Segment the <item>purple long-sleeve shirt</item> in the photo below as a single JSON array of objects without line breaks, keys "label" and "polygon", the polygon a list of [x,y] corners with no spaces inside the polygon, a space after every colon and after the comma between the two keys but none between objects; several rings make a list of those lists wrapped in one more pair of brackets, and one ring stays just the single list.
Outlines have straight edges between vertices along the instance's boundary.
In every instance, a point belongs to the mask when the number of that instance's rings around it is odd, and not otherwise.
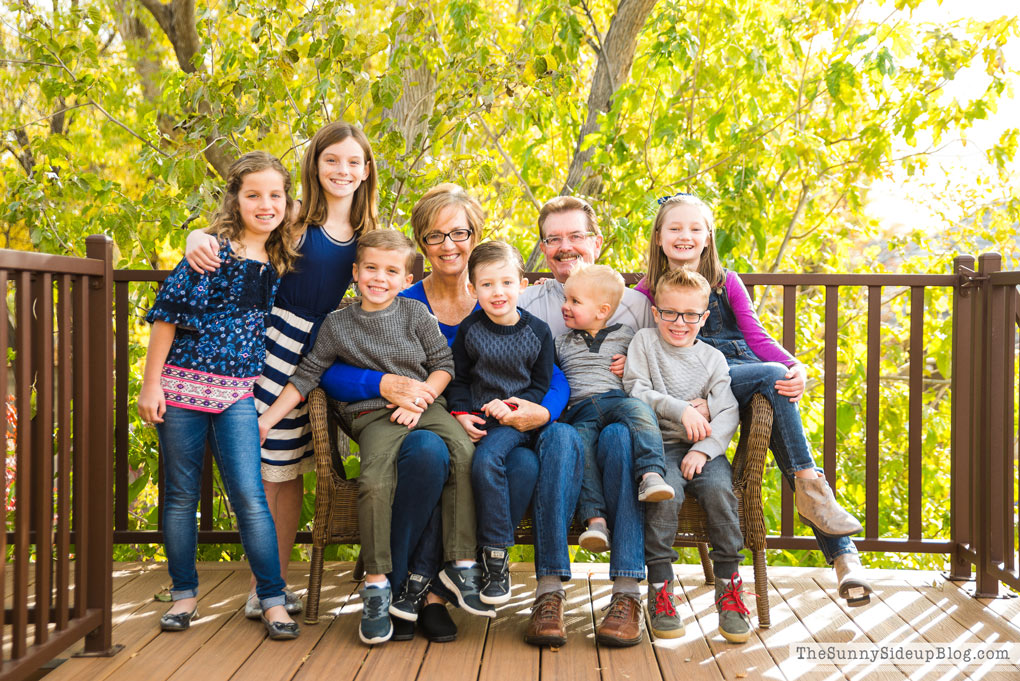
[{"label": "purple long-sleeve shirt", "polygon": [[[724,292],[735,317],[738,328],[753,353],[764,362],[778,362],[791,367],[799,362],[765,331],[753,307],[747,290],[737,272],[727,270],[724,286]],[[654,299],[649,290],[646,279],[642,278],[633,288],[642,293],[654,303]]]}]

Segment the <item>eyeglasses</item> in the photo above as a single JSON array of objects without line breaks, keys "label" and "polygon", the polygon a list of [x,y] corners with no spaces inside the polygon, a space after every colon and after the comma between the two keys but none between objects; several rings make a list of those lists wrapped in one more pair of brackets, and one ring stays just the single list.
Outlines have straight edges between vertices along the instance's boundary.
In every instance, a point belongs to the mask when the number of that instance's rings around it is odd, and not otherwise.
[{"label": "eyeglasses", "polygon": [[684,323],[691,324],[696,324],[707,314],[707,310],[701,313],[693,312],[679,312],[674,310],[662,309],[658,309],[658,315],[663,321],[671,323],[681,319]]},{"label": "eyeglasses", "polygon": [[569,234],[565,237],[557,236],[547,237],[540,240],[550,248],[557,248],[561,246],[566,239],[573,246],[580,245],[585,239],[597,235],[589,232],[577,232]]},{"label": "eyeglasses", "polygon": [[678,192],[678,193],[671,195],[658,198],[657,202],[660,206],[674,199],[686,197],[693,198],[698,198],[695,194],[684,192]]},{"label": "eyeglasses", "polygon": [[455,229],[448,233],[436,231],[430,233],[423,238],[424,243],[428,245],[434,246],[442,244],[448,238],[453,242],[462,242],[470,239],[473,234],[473,230],[469,229]]}]

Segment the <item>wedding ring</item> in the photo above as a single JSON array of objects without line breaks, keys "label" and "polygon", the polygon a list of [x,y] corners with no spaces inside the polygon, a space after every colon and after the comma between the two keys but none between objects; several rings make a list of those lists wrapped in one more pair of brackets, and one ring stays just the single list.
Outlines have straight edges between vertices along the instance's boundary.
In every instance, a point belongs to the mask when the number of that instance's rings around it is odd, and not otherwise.
[{"label": "wedding ring", "polygon": [[414,407],[415,406],[419,406],[422,400],[422,398],[420,397],[416,397],[413,402]]}]

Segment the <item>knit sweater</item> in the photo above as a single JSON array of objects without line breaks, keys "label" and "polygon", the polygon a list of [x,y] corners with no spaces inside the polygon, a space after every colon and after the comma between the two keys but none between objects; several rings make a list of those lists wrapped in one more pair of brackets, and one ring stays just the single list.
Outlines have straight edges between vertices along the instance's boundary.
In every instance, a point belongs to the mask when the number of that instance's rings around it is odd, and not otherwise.
[{"label": "knit sweater", "polygon": [[493,323],[482,310],[475,311],[461,323],[452,347],[456,374],[446,392],[450,412],[477,412],[492,399],[505,399],[514,396],[537,403],[541,402],[549,388],[553,367],[555,350],[552,336],[547,324],[528,312],[519,309],[520,319],[515,325],[506,326]]},{"label": "knit sweater", "polygon": [[555,344],[556,348],[557,363],[567,378],[570,389],[568,408],[585,399],[613,390],[623,390],[623,380],[609,369],[614,355],[627,353],[628,347],[635,333],[633,329],[623,324],[614,324],[601,329],[593,338],[587,331],[572,329],[556,338]]},{"label": "knit sweater", "polygon": [[[434,318],[420,301],[398,296],[382,311],[366,311],[357,303],[328,314],[312,350],[303,357],[290,381],[304,397],[317,386],[322,373],[338,359],[353,366],[399,375],[423,381],[434,371],[444,371],[454,375],[454,366],[450,349]],[[352,414],[384,407],[388,402],[381,397],[345,404],[345,411]]]},{"label": "knit sweater", "polygon": [[691,347],[677,347],[665,342],[656,327],[638,330],[630,345],[623,381],[628,393],[651,406],[657,415],[664,443],[691,443],[681,420],[684,410],[690,407],[689,401],[698,398],[707,399],[712,433],[706,438],[694,444],[691,449],[702,452],[711,459],[724,453],[736,430],[739,420],[738,404],[731,391],[727,362],[721,352],[698,339]]}]

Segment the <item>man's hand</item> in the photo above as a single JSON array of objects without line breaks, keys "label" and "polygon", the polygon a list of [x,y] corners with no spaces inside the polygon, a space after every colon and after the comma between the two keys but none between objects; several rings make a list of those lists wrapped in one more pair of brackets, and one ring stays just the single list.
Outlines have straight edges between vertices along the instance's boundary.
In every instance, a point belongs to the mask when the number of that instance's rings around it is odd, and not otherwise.
[{"label": "man's hand", "polygon": [[521,432],[525,432],[539,428],[549,422],[550,418],[549,411],[540,405],[518,397],[509,397],[506,402],[516,404],[518,408],[505,417],[499,420],[500,424],[512,427]]},{"label": "man's hand", "polygon": [[779,394],[790,398],[790,402],[797,402],[802,398],[806,384],[806,367],[802,364],[797,364],[787,370],[785,375],[785,379],[779,380],[775,383],[776,390]]},{"label": "man's hand", "polygon": [[395,374],[385,374],[380,383],[380,395],[389,402],[388,407],[400,407],[410,412],[421,413],[439,396],[436,390],[428,383]]},{"label": "man's hand", "polygon": [[701,452],[692,450],[688,452],[682,460],[680,466],[681,473],[686,480],[691,480],[697,474],[701,472],[708,459],[707,455]]},{"label": "man's hand", "polygon": [[688,438],[692,442],[697,442],[706,438],[711,434],[711,426],[707,419],[694,408],[685,408],[681,417],[681,421],[686,430]]},{"label": "man's hand", "polygon": [[477,442],[486,435],[486,431],[479,429],[475,426],[485,424],[485,419],[472,414],[458,414],[455,417],[471,440],[473,442]]},{"label": "man's hand", "polygon": [[201,230],[193,230],[186,239],[186,245],[185,258],[192,269],[201,274],[214,271],[220,267],[221,261],[218,256],[219,244],[216,237]]}]

